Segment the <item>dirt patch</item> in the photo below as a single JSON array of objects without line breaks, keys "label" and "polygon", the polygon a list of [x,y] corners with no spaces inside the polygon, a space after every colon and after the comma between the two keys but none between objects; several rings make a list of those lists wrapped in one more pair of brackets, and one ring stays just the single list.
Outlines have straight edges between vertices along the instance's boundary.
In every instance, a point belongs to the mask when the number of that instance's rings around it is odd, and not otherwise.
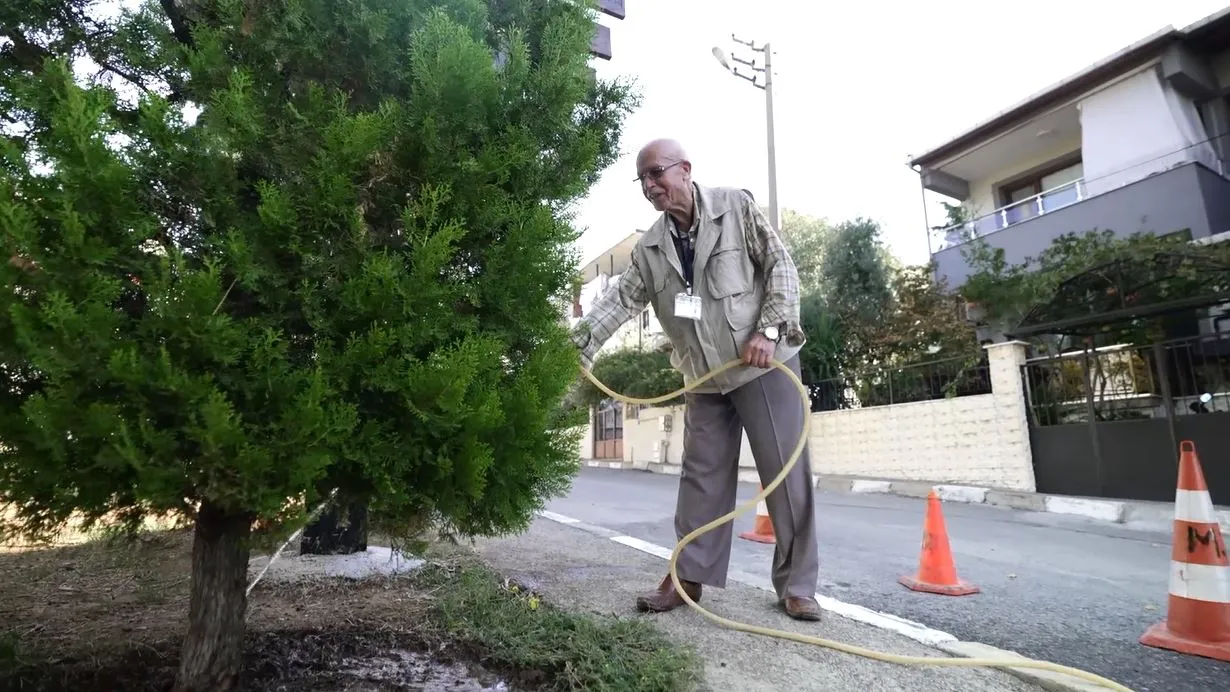
[{"label": "dirt patch", "polygon": [[177,635],[186,613],[190,570],[190,533],[180,532],[143,535],[133,540],[107,540],[49,549],[29,549],[0,554],[0,631],[19,644],[20,652],[28,655],[81,656],[107,655],[126,642],[152,642]]},{"label": "dirt patch", "polygon": [[[165,691],[173,681],[188,605],[191,535],[185,532],[144,535],[135,540],[100,541],[67,547],[0,554],[0,674],[0,689],[47,692],[90,690]],[[289,584],[260,584],[250,596],[245,654],[245,684],[251,690],[357,691],[410,689],[467,692],[506,690],[500,678],[458,655],[428,629],[420,629],[431,596],[414,590],[407,581],[380,577],[363,580],[327,579]]]},{"label": "dirt patch", "polygon": [[[510,689],[499,677],[471,663],[454,659],[446,652],[407,648],[424,646],[420,639],[398,631],[344,630],[288,630],[250,633],[245,642],[244,689],[285,692],[362,692],[382,690],[429,690],[435,692],[503,692]],[[26,666],[0,676],[0,687],[19,691],[62,692],[85,690],[146,692],[169,690],[177,667],[178,642],[166,642],[127,650],[116,659],[62,659],[51,665]]]},{"label": "dirt patch", "polygon": [[[249,597],[244,668],[245,689],[296,692],[364,692],[370,690],[427,690],[443,692],[498,692],[509,689],[571,691],[597,689],[661,692],[691,689],[699,670],[691,653],[674,646],[661,632],[644,620],[564,611],[545,602],[533,586],[506,579],[484,566],[466,547],[441,545],[428,552],[426,564],[414,573],[353,579],[338,577],[289,582],[260,582]],[[0,689],[43,692],[96,691],[154,692],[168,689],[173,680],[188,609],[191,535],[183,531],[147,535],[135,540],[94,541],[73,547],[0,553]]]}]

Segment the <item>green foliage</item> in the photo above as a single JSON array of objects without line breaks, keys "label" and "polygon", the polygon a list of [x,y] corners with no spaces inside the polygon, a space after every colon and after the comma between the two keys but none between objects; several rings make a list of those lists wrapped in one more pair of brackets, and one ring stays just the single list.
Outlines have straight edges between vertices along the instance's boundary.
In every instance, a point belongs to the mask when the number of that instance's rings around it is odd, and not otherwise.
[{"label": "green foliage", "polygon": [[[941,395],[951,395],[965,386],[960,373],[952,381],[936,377],[923,389],[913,386],[923,381],[911,366],[941,359],[954,359],[954,369],[964,373],[976,373],[982,354],[972,328],[962,319],[957,298],[942,284],[936,284],[933,266],[897,266],[881,242],[879,225],[863,219],[841,223],[827,235],[821,253],[820,288],[803,294],[800,317],[809,340],[800,355],[804,383],[809,386],[814,410],[830,410],[847,406],[848,388],[858,394],[864,405],[934,398],[936,387]],[[885,374],[892,371],[901,384],[894,389]]]},{"label": "green foliage", "polygon": [[[564,490],[575,466],[575,441],[556,425],[559,405],[578,367],[554,307],[573,281],[572,230],[564,213],[616,158],[620,123],[634,102],[625,84],[594,82],[587,68],[591,23],[583,5],[542,0],[359,0],[347,4],[302,0],[290,3],[205,2],[169,18],[157,2],[114,16],[83,0],[64,13],[45,3],[10,3],[0,14],[19,50],[0,49],[0,99],[7,122],[0,143],[0,237],[13,261],[0,269],[7,288],[0,299],[0,503],[12,503],[26,532],[49,531],[73,513],[138,521],[145,512],[188,511],[205,502],[231,515],[278,518],[292,497],[316,498],[326,487],[371,500],[373,513],[409,522],[426,517],[461,534],[496,534],[524,527],[545,498]],[[78,82],[68,61],[85,52],[103,67],[102,76]],[[201,109],[195,121],[182,114],[190,103]]]},{"label": "green foliage", "polygon": [[823,293],[827,307],[842,324],[844,336],[851,346],[851,353],[866,359],[875,359],[880,355],[874,352],[875,334],[877,327],[895,306],[890,283],[891,274],[885,255],[878,224],[865,218],[840,223],[836,226],[824,253],[822,265]]},{"label": "green foliage", "polygon": [[974,219],[970,209],[962,204],[954,204],[943,201],[939,201],[945,212],[945,219],[940,225],[930,227],[936,231],[942,231],[957,225],[967,223]]},{"label": "green foliage", "polygon": [[937,281],[933,264],[904,267],[894,273],[891,285],[896,305],[883,322],[881,348],[892,355],[893,362],[899,366],[931,360],[966,357],[979,354],[981,350],[973,329],[962,316],[960,296],[949,290],[943,281]]},{"label": "green foliage", "polygon": [[841,379],[841,364],[846,357],[846,343],[837,317],[827,309],[823,296],[814,292],[803,296],[801,302],[801,326],[808,338],[799,355],[801,379],[808,388],[812,401],[812,410],[829,410],[840,408],[840,401],[844,391],[844,383]]},{"label": "green foliage", "polygon": [[833,230],[826,220],[812,217],[787,209],[782,211],[781,220],[781,235],[796,266],[800,282],[801,292],[805,295],[820,292],[823,287],[823,259],[825,250],[829,243]]},{"label": "green foliage", "polygon": [[[1171,253],[1196,258],[1209,258],[1230,267],[1230,250],[1223,244],[1193,245],[1187,232],[1158,235],[1143,232],[1119,237],[1109,230],[1064,234],[1037,256],[1016,265],[1007,262],[1001,249],[991,247],[981,239],[969,243],[962,252],[973,271],[960,291],[966,300],[977,305],[987,322],[1009,328],[1018,325],[1034,306],[1048,303],[1054,298],[1061,283],[1079,275],[1117,260],[1129,260],[1147,268],[1160,253]],[[1214,290],[1203,282],[1191,266],[1179,266],[1173,277],[1165,277],[1150,289],[1149,301],[1161,301],[1189,297]],[[1149,326],[1133,323],[1115,326],[1115,333],[1106,336],[1113,341],[1148,338]]]},{"label": "green foliage", "polygon": [[[596,378],[614,391],[636,398],[651,398],[664,395],[684,386],[682,374],[671,365],[669,352],[659,351],[645,351],[631,348],[623,349],[599,356],[595,361],[592,372]],[[578,399],[586,407],[598,405],[608,397],[586,379],[580,387]],[[666,406],[683,404],[683,397],[677,397],[660,405]]]},{"label": "green foliage", "polygon": [[417,587],[434,595],[427,623],[442,628],[447,638],[464,649],[481,650],[486,666],[519,673],[536,670],[541,676],[541,690],[558,690],[671,692],[696,688],[702,673],[693,650],[680,648],[646,620],[567,612],[543,601],[540,595],[502,578],[484,566],[472,563],[455,569],[429,565],[414,577]]}]

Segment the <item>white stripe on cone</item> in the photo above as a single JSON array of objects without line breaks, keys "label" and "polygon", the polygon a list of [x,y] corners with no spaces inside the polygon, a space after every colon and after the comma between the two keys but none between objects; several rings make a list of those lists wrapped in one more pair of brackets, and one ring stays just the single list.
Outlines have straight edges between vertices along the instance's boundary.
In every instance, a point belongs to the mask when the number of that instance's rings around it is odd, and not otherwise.
[{"label": "white stripe on cone", "polygon": [[1173,596],[1215,603],[1230,603],[1230,582],[1227,578],[1228,567],[1171,561],[1170,567],[1169,593]]},{"label": "white stripe on cone", "polygon": [[1218,523],[1218,518],[1214,510],[1210,495],[1207,490],[1194,490],[1178,489],[1176,493],[1175,520],[1196,523],[1209,523],[1214,524]]}]

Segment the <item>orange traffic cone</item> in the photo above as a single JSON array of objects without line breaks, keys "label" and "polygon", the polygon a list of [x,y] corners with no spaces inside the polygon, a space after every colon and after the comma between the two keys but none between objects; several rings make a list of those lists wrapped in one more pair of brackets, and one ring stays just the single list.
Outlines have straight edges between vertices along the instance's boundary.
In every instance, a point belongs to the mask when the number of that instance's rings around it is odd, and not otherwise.
[{"label": "orange traffic cone", "polygon": [[1230,561],[1194,444],[1184,440],[1179,447],[1181,453],[1177,486],[1169,585],[1168,619],[1149,628],[1139,640],[1144,645],[1230,662]]},{"label": "orange traffic cone", "polygon": [[[767,508],[765,501],[761,500],[757,505],[754,525],[751,531],[741,533],[739,537],[751,541],[768,544],[775,544],[775,534]],[[763,486],[759,487],[763,490]]]},{"label": "orange traffic cone", "polygon": [[958,578],[950,547],[940,501],[933,489],[928,495],[923,538],[918,571],[912,576],[903,576],[898,579],[899,583],[914,591],[953,596],[959,596],[980,593],[980,588]]}]

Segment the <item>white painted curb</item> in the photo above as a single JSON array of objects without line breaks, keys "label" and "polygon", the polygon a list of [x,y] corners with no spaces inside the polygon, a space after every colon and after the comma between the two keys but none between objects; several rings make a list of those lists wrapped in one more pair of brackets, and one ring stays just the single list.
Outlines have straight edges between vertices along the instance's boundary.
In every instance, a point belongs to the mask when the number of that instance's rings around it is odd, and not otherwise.
[{"label": "white painted curb", "polygon": [[1126,505],[1122,502],[1072,497],[1048,496],[1044,499],[1046,512],[1081,516],[1093,519],[1117,523],[1122,522]]},{"label": "white painted curb", "polygon": [[979,487],[955,485],[936,485],[934,489],[938,497],[944,501],[969,503],[974,504],[981,504],[985,502],[988,491],[988,489]]},{"label": "white painted curb", "polygon": [[891,489],[891,481],[856,480],[851,481],[851,492],[856,493],[890,493]]}]

